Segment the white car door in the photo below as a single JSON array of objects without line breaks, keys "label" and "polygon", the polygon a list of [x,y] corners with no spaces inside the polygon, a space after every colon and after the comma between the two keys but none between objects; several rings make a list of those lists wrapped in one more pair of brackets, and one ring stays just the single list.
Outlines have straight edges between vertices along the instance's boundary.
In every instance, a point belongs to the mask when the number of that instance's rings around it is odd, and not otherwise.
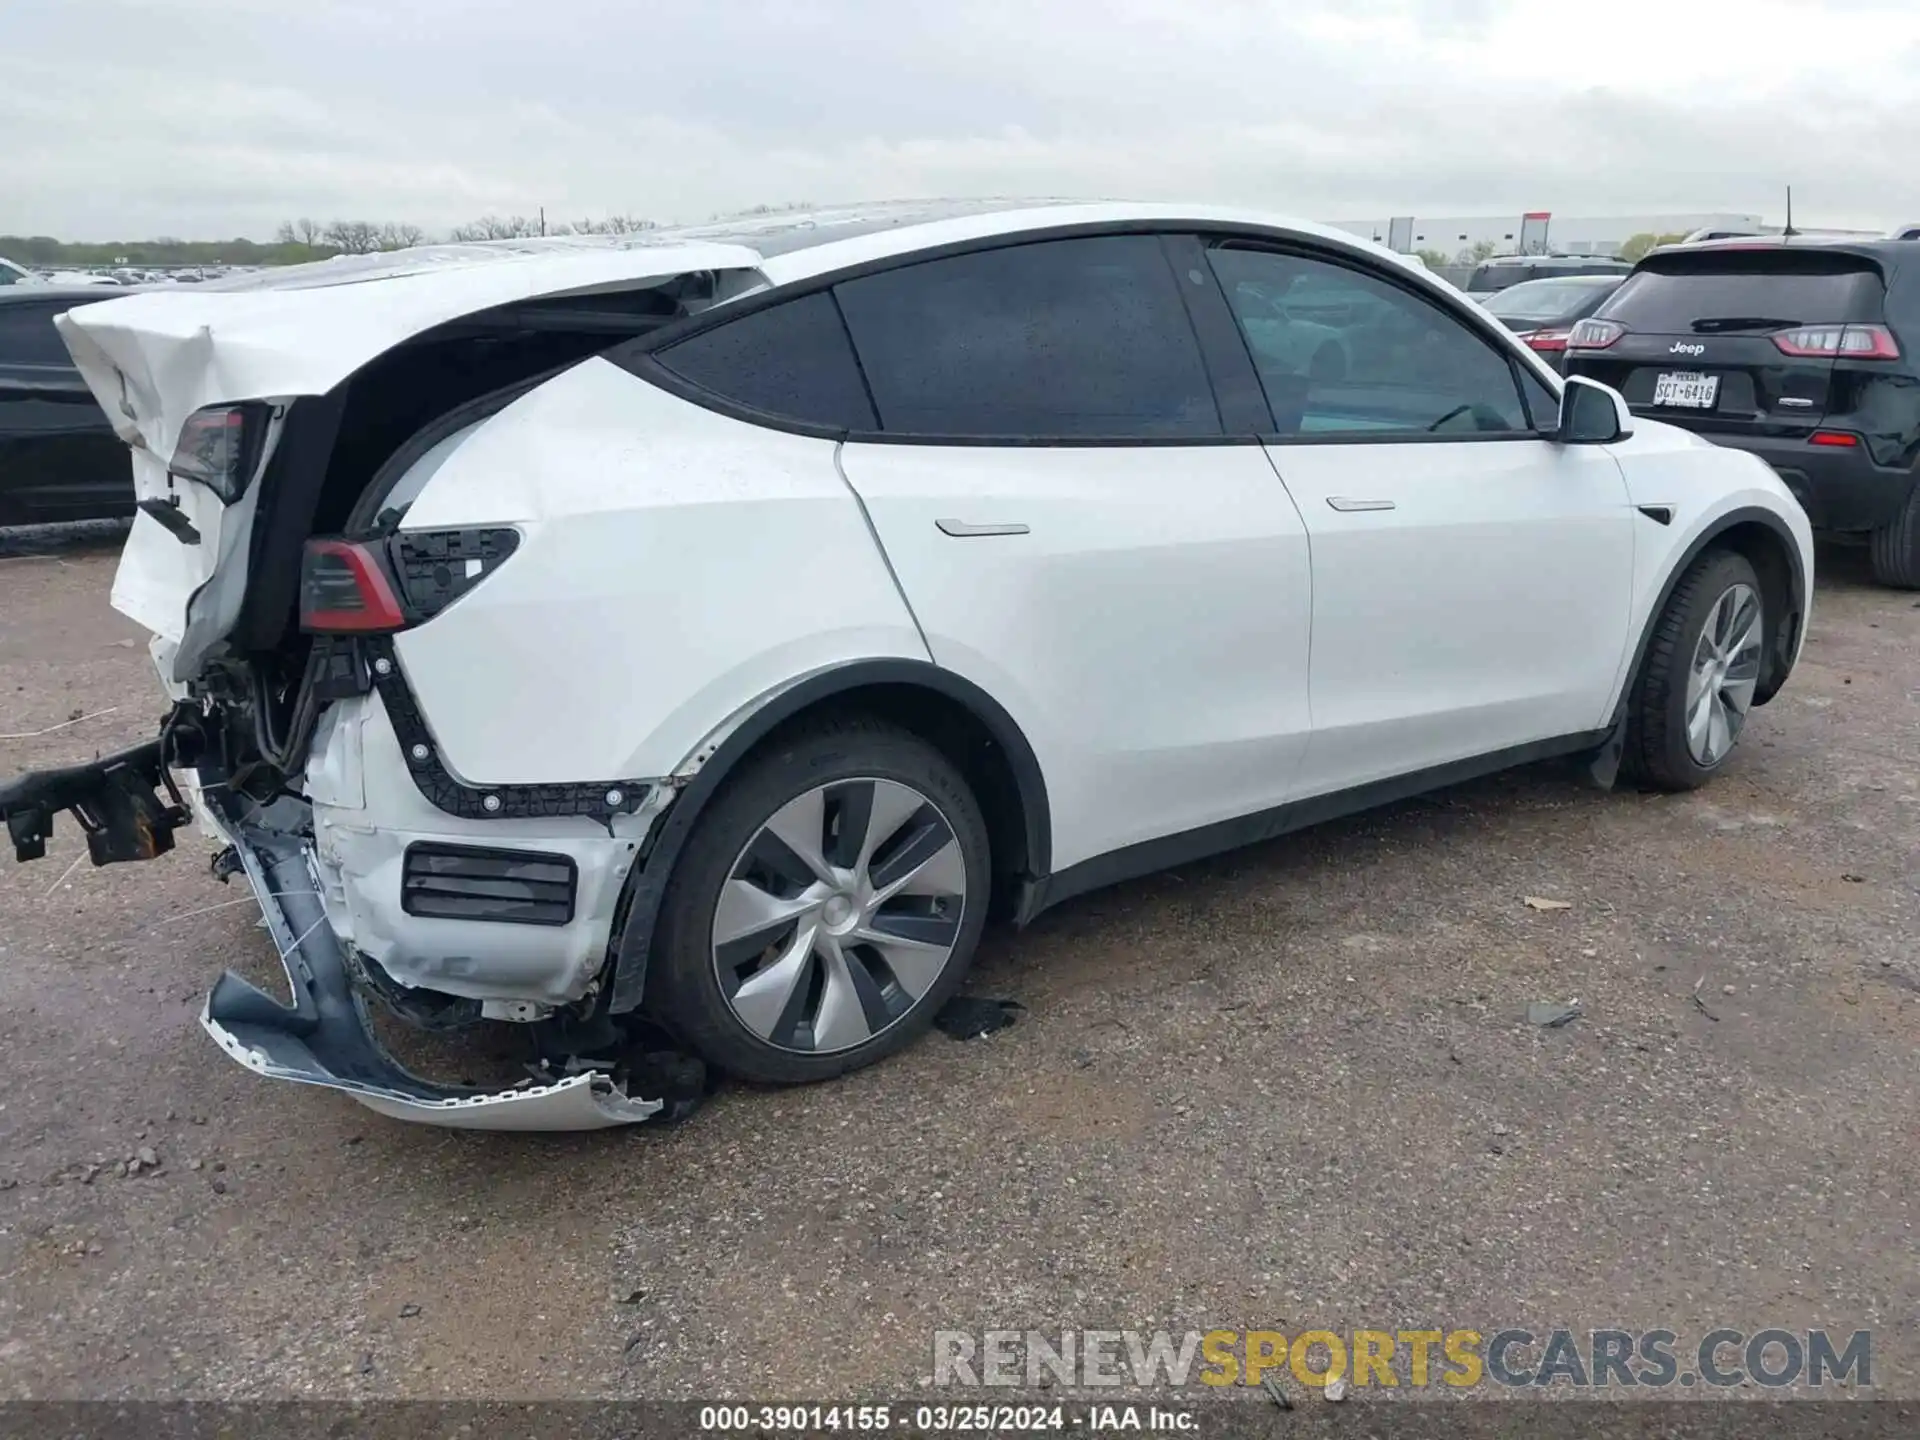
[{"label": "white car door", "polygon": [[1311,679],[1313,736],[1295,795],[1305,798],[1600,729],[1607,723],[1615,680],[1629,639],[1635,516],[1619,466],[1604,447],[1557,444],[1537,431],[1553,422],[1547,389],[1452,308],[1382,274],[1318,257],[1231,242],[1208,251],[1230,305],[1245,283],[1280,294],[1302,282],[1317,293],[1348,289],[1344,374],[1335,379],[1308,371],[1277,345],[1263,353],[1256,326],[1246,328],[1249,345],[1276,419],[1269,457],[1300,508],[1312,544],[1313,608]]},{"label": "white car door", "polygon": [[879,434],[848,439],[840,454],[937,663],[968,677],[999,700],[1031,741],[1050,788],[1055,874],[1089,857],[1280,805],[1287,797],[1308,736],[1309,563],[1305,527],[1247,424],[1237,444],[1225,431],[1176,276],[1154,235],[1083,237],[974,251],[843,282],[835,291],[878,409]]}]

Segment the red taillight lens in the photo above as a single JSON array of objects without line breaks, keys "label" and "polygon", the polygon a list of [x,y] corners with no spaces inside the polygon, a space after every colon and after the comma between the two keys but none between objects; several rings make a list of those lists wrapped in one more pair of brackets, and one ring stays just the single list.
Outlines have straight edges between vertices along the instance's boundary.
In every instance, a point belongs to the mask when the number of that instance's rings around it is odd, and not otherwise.
[{"label": "red taillight lens", "polygon": [[1579,321],[1569,332],[1564,348],[1571,349],[1603,349],[1611,346],[1627,333],[1626,327],[1616,322],[1591,318]]},{"label": "red taillight lens", "polygon": [[1786,355],[1805,358],[1845,358],[1861,360],[1897,360],[1902,356],[1899,346],[1891,331],[1883,325],[1819,325],[1800,327],[1773,335],[1773,343]]},{"label": "red taillight lens", "polygon": [[266,421],[264,408],[252,405],[210,407],[194,412],[185,420],[168,468],[172,476],[203,483],[229,504],[243,494],[255,464]]},{"label": "red taillight lens", "polygon": [[1565,351],[1569,345],[1572,330],[1566,328],[1536,330],[1523,337],[1528,346],[1537,352],[1548,353],[1557,353]]},{"label": "red taillight lens", "polygon": [[310,633],[385,633],[405,628],[408,622],[394,586],[373,547],[341,540],[316,539],[308,541],[303,553],[301,584],[301,626]]},{"label": "red taillight lens", "polygon": [[1839,448],[1856,448],[1860,442],[1857,436],[1848,432],[1825,431],[1817,431],[1809,437],[1809,443],[1816,446]]}]

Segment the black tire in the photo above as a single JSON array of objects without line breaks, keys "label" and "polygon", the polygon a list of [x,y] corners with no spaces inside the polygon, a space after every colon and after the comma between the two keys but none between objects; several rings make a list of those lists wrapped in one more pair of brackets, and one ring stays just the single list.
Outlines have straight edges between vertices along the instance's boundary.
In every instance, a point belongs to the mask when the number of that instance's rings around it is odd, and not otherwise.
[{"label": "black tire", "polygon": [[[1653,631],[1630,695],[1622,767],[1633,780],[1671,791],[1691,790],[1705,784],[1737,749],[1738,735],[1730,748],[1709,767],[1698,763],[1688,745],[1686,718],[1689,667],[1716,602],[1735,584],[1746,584],[1765,605],[1765,593],[1750,562],[1736,552],[1711,549],[1696,560],[1671,593]],[[1760,629],[1766,634],[1766,617],[1763,610]]]},{"label": "black tire", "polygon": [[1871,532],[1870,551],[1873,574],[1879,584],[1902,589],[1920,589],[1920,485],[1917,485],[1898,517]]},{"label": "black tire", "polygon": [[[988,833],[981,809],[962,775],[941,753],[909,732],[863,715],[840,716],[796,730],[731,774],[700,817],[667,885],[649,971],[649,1010],[710,1065],[741,1078],[768,1083],[805,1083],[836,1077],[891,1055],[921,1036],[966,978],[986,919],[992,872]],[[806,1055],[768,1042],[737,1017],[722,990],[711,945],[716,906],[738,858],[763,825],[787,803],[821,785],[868,776],[913,787],[936,806],[950,826],[964,860],[966,884],[961,922],[945,969],[911,1008],[868,1040],[850,1049]]]}]

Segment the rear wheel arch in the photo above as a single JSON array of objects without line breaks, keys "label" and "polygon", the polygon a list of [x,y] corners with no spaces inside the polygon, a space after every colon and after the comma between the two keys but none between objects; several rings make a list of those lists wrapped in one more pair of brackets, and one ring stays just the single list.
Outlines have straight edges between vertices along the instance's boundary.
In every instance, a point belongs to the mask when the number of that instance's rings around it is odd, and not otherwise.
[{"label": "rear wheel arch", "polygon": [[1030,743],[1004,708],[976,684],[925,661],[893,659],[856,662],[835,668],[794,685],[767,702],[714,749],[655,828],[628,878],[614,954],[609,1007],[614,1014],[634,1010],[643,1000],[648,959],[666,884],[705,807],[735,769],[785,738],[834,714],[864,714],[897,726],[934,746],[963,774],[985,814],[996,873],[992,901],[996,912],[1010,912],[1027,882],[1045,876],[1051,864],[1051,813],[1044,777]]}]

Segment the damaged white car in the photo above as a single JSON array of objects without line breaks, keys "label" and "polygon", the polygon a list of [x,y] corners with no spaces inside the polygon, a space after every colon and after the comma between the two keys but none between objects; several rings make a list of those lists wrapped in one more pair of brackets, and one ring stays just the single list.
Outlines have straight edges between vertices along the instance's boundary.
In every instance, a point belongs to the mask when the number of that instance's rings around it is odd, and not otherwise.
[{"label": "damaged white car", "polygon": [[[960,984],[990,914],[1022,923],[1069,895],[1511,764],[1562,755],[1678,789],[1713,775],[1799,655],[1813,563],[1806,517],[1764,462],[1632,415],[1612,390],[1558,378],[1479,309],[1405,260],[1342,233],[1229,209],[1108,205],[881,207],[625,237],[423,249],[88,305],[58,322],[82,373],[131,449],[140,505],[112,602],[147,628],[172,705],[154,742],[106,760],[0,784],[0,805],[19,858],[42,855],[58,811],[77,816],[98,864],[155,857],[194,811],[224,845],[214,869],[252,884],[287,966],[289,1002],[226,974],[208,996],[202,1023],[232,1058],[264,1075],[341,1089],[388,1115],[451,1126],[573,1128],[634,1122],[691,1100],[703,1064],[765,1082],[814,1081],[869,1063],[910,1042]],[[499,1093],[436,1086],[399,1066],[368,1030],[370,1004],[434,1029],[499,1019],[526,1026],[537,1077]],[[1337,371],[1240,302],[1334,285],[1368,299],[1341,312]]]}]

